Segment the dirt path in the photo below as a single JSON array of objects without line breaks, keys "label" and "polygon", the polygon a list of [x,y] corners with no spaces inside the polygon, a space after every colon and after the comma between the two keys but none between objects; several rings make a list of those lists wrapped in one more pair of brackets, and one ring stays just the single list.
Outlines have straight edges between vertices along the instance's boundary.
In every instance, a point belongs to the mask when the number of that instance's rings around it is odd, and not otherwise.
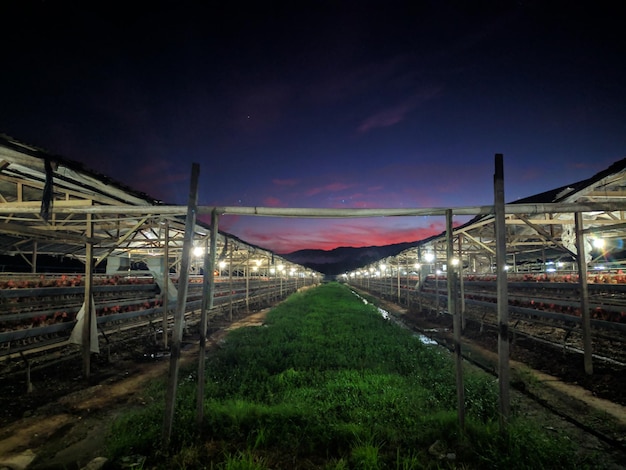
[{"label": "dirt path", "polygon": [[[0,469],[7,467],[13,470],[30,469],[80,469],[93,459],[101,455],[109,425],[114,418],[131,408],[144,405],[142,394],[145,385],[151,380],[166,375],[170,361],[164,359],[158,362],[138,364],[130,361],[115,364],[118,373],[101,383],[66,395],[59,399],[29,412],[29,416],[0,429]],[[207,341],[208,348],[220,342],[229,330],[245,326],[260,326],[270,309],[266,309],[243,318],[212,334]],[[181,365],[192,363],[198,357],[197,343],[193,343],[184,349],[181,355]]]}]

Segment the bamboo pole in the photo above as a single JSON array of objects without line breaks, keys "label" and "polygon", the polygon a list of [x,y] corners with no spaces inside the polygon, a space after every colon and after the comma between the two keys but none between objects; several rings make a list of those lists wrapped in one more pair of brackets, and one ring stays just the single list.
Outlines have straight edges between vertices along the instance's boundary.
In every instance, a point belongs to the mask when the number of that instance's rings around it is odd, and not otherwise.
[{"label": "bamboo pole", "polygon": [[448,311],[453,317],[453,326],[454,348],[456,378],[457,396],[457,406],[459,429],[463,432],[465,428],[464,384],[463,371],[463,361],[461,349],[461,327],[460,316],[457,307],[456,273],[453,261],[454,256],[453,237],[452,212],[451,210],[446,213],[446,246]]},{"label": "bamboo pole", "polygon": [[[93,282],[93,272],[92,268],[93,250],[93,245],[90,241],[86,243],[85,264],[85,278],[84,301],[84,311],[82,337],[82,342],[83,376],[87,380],[90,376],[91,344],[91,331],[92,323],[96,319],[92,308]],[[89,240],[93,235],[93,231],[92,214],[86,214],[86,235]]]},{"label": "bamboo pole", "polygon": [[199,347],[198,368],[197,403],[196,424],[200,430],[204,417],[204,399],[205,377],[205,364],[206,350],[208,309],[209,279],[210,258],[213,254],[209,252],[209,244],[208,239],[205,239],[203,272],[203,283],[201,309],[201,317],[199,327]]},{"label": "bamboo pole", "polygon": [[229,272],[229,279],[228,284],[230,293],[229,294],[229,321],[232,322],[233,320],[233,294],[232,296],[233,288],[233,275],[232,271],[233,265],[232,260],[233,262],[233,248],[232,245],[229,254],[229,262],[228,266]]},{"label": "bamboo pole", "polygon": [[397,268],[397,300],[398,304],[401,304],[401,292],[400,273],[400,267],[401,269],[400,261],[398,261]]},{"label": "bamboo pole", "polygon": [[506,234],[504,196],[503,154],[495,154],[494,203],[496,211],[495,219],[496,253],[497,299],[498,323],[499,388],[500,431],[504,434],[508,434],[508,424],[510,412],[509,369],[509,350],[508,325],[509,321],[508,308],[508,291],[506,269]]},{"label": "bamboo pole", "polygon": [[249,294],[250,272],[250,253],[248,250],[247,254],[245,272],[246,272],[245,283],[245,300],[246,312],[250,312],[249,299]]},{"label": "bamboo pole", "polygon": [[575,219],[576,240],[577,254],[577,260],[579,275],[579,283],[581,295],[581,307],[582,325],[584,358],[584,367],[586,374],[593,375],[592,347],[590,326],[589,297],[587,278],[587,266],[583,231],[584,229],[582,215],[580,212],[575,212]]},{"label": "bamboo pole", "polygon": [[196,211],[198,192],[199,165],[193,162],[192,166],[190,190],[185,227],[185,233],[181,263],[177,303],[172,334],[172,339],[169,374],[165,407],[164,423],[162,433],[162,439],[165,447],[169,447],[174,418],[179,365],[184,318],[188,286],[190,256],[193,240],[196,217]]},{"label": "bamboo pole", "polygon": [[[210,249],[205,249],[204,270],[203,301],[202,303],[204,312],[212,310],[214,305],[215,279],[216,256],[218,231],[218,221],[219,217],[216,211],[213,211],[211,217],[211,232]],[[197,406],[197,426],[201,427],[204,417],[204,403],[205,383],[204,379],[205,371],[205,359],[207,318],[203,318],[200,323],[205,326],[202,331],[205,333],[201,336],[201,352],[199,359]],[[202,344],[202,339],[204,339],[204,344]]]},{"label": "bamboo pole", "polygon": [[215,277],[216,257],[218,232],[219,216],[217,212],[213,211],[211,215],[211,234],[210,251],[211,255],[209,260],[209,264],[208,268],[209,272],[209,288],[207,294],[209,302],[207,307],[210,311],[214,305]]},{"label": "bamboo pole", "polygon": [[167,350],[168,344],[168,325],[169,303],[169,221],[166,219],[164,223],[164,229],[165,233],[164,240],[163,269],[163,277],[164,281],[163,283],[162,302],[163,312],[162,319],[163,341],[163,348]]},{"label": "bamboo pole", "polygon": [[[427,208],[382,208],[378,209],[362,208],[345,209],[341,208],[297,208],[222,206],[197,206],[197,214],[208,214],[215,210],[221,215],[243,215],[269,217],[326,218],[357,218],[407,216],[445,216],[446,210],[452,210],[454,215],[495,215],[495,209],[493,205],[483,205],[481,206],[464,206],[448,208],[441,207]],[[503,207],[506,214],[529,214],[589,212],[610,212],[623,210],[623,202],[612,201],[608,202],[597,202],[508,204]],[[108,206],[83,206],[55,207],[55,214],[118,214],[133,215],[148,214],[153,216],[158,215],[184,215],[186,206],[160,205],[133,205],[121,204]],[[37,214],[41,211],[39,206],[28,206],[17,203],[2,203],[0,207],[0,215],[4,215],[17,213],[24,214]]]},{"label": "bamboo pole", "polygon": [[38,244],[37,240],[33,240],[33,248],[31,266],[32,267],[31,271],[33,274],[37,272],[37,264],[38,252],[37,254],[38,248]]},{"label": "bamboo pole", "polygon": [[464,294],[464,278],[463,257],[462,248],[463,234],[459,232],[458,237],[458,249],[459,265],[458,272],[460,295],[459,294],[460,302],[460,308],[461,326],[461,330],[464,331],[466,327],[465,309],[466,309]]}]

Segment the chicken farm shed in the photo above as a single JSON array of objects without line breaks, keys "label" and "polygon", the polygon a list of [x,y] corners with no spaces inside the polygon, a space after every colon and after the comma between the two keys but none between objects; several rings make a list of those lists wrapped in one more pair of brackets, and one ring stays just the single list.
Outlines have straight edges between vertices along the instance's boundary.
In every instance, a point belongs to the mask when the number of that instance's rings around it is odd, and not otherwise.
[{"label": "chicken farm shed", "polygon": [[[208,267],[206,254],[212,249],[214,290],[212,298],[217,313],[225,311],[231,315],[234,308],[249,309],[283,297],[303,286],[318,283],[322,275],[303,266],[292,263],[270,251],[218,230],[215,219],[215,237],[211,236],[212,226],[194,218],[191,230],[186,233],[188,206],[166,206],[161,202],[74,162],[2,135],[0,139],[0,252],[4,265],[0,278],[0,356],[4,359],[21,358],[27,361],[29,355],[60,347],[75,339],[82,344],[91,342],[90,350],[97,350],[97,332],[92,338],[69,337],[82,312],[95,312],[101,342],[108,342],[113,331],[130,328],[139,321],[162,333],[168,329],[179,291],[184,292],[178,280],[188,275],[187,312],[197,312],[202,304],[203,274]],[[71,258],[80,268],[70,274],[50,272],[50,264]],[[94,299],[93,305],[83,299]]]},{"label": "chicken farm shed", "polygon": [[[502,155],[496,154],[493,205],[445,208],[333,209],[248,207],[209,207],[197,205],[197,164],[192,168],[190,196],[188,206],[168,205],[74,162],[5,136],[0,136],[0,251],[5,267],[0,274],[0,358],[5,373],[18,363],[27,368],[29,386],[32,361],[55,351],[80,347],[83,359],[83,376],[88,377],[91,353],[138,335],[149,335],[166,345],[171,331],[173,358],[184,325],[206,325],[207,317],[230,316],[238,310],[247,312],[273,304],[301,288],[319,283],[323,275],[217,229],[220,214],[259,216],[335,218],[424,216],[445,217],[446,231],[415,243],[412,248],[344,274],[341,279],[362,291],[407,307],[408,312],[452,319],[453,345],[456,360],[459,417],[463,410],[462,335],[470,321],[497,332],[502,417],[508,417],[509,345],[518,337],[530,338],[538,344],[550,343],[582,355],[586,374],[592,375],[594,360],[626,368],[626,284],[624,239],[626,235],[626,158],[583,181],[505,204]],[[81,268],[72,273],[49,272],[50,259],[73,259]],[[197,219],[201,215],[211,216],[211,224]]]},{"label": "chicken farm shed", "polygon": [[[446,213],[447,230],[443,233],[421,241],[411,248],[344,274],[343,280],[365,291],[431,315],[429,326],[448,326],[455,332],[452,344],[459,357],[461,340],[469,323],[476,324],[480,335],[490,327],[498,338],[499,376],[506,378],[500,382],[508,382],[509,344],[516,338],[525,338],[533,344],[530,348],[539,350],[539,345],[550,345],[554,354],[560,350],[580,354],[585,373],[592,376],[594,363],[608,363],[620,368],[626,367],[626,357],[623,353],[626,329],[625,217],[626,205],[626,158],[585,180],[506,204],[498,200],[498,162],[494,179],[494,206],[486,208],[448,209]],[[453,224],[453,215],[479,214],[465,223]]]}]

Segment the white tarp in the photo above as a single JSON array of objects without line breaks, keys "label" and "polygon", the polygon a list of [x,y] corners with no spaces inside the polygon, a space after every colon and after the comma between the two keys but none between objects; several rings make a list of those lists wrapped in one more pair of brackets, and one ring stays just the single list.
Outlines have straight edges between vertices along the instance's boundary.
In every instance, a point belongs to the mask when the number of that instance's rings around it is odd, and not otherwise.
[{"label": "white tarp", "polygon": [[[69,341],[72,344],[82,345],[82,336],[85,313],[85,305],[84,303],[77,315],[77,322],[72,331]],[[91,302],[92,319],[90,331],[90,349],[92,353],[100,353],[99,346],[96,317],[95,316],[96,309],[94,301],[92,297]]]}]

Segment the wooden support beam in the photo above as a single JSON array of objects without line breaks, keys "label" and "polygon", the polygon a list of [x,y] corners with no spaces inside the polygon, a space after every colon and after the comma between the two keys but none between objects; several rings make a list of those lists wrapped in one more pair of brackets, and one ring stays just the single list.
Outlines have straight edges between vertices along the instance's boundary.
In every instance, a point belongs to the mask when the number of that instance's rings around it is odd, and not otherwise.
[{"label": "wooden support beam", "polygon": [[508,325],[509,321],[508,308],[508,292],[506,268],[506,228],[505,221],[504,188],[503,154],[495,154],[494,192],[496,247],[497,306],[498,316],[498,351],[499,363],[498,367],[499,387],[500,430],[502,434],[508,434],[508,426],[510,414],[510,397],[509,382],[510,378]]},{"label": "wooden support beam", "polygon": [[[84,321],[83,323],[82,340],[83,378],[87,380],[90,376],[91,342],[91,338],[92,322],[95,322],[95,313],[92,308],[93,284],[93,271],[92,267],[93,251],[93,244],[88,241],[86,246],[85,269]],[[86,235],[88,240],[93,236],[93,231],[92,218],[91,214],[87,214],[86,219]]]},{"label": "wooden support beam", "polygon": [[521,214],[517,215],[517,217],[543,237],[554,244],[555,246],[574,257],[577,255],[567,248],[558,240],[551,236],[552,235],[541,227],[531,222],[528,218]]},{"label": "wooden support beam", "polygon": [[198,378],[196,416],[196,425],[200,428],[204,418],[205,363],[206,349],[206,339],[208,311],[213,308],[214,284],[214,275],[216,251],[216,240],[218,233],[218,216],[216,212],[212,212],[210,247],[207,239],[205,237],[205,246],[203,286],[200,327],[200,344],[198,366]]},{"label": "wooden support beam", "polygon": [[453,326],[454,348],[457,396],[457,408],[459,428],[463,434],[465,427],[465,400],[464,389],[463,366],[463,360],[461,348],[461,325],[460,316],[457,305],[456,270],[453,262],[454,256],[453,235],[452,212],[451,210],[446,213],[446,242],[447,276],[448,310],[453,317]]},{"label": "wooden support beam", "polygon": [[184,316],[187,296],[189,273],[190,255],[193,244],[194,229],[196,221],[198,192],[199,165],[193,162],[192,166],[191,181],[185,228],[185,239],[182,253],[178,292],[177,307],[174,319],[174,327],[172,333],[172,339],[169,374],[165,407],[165,412],[162,439],[165,447],[169,447],[173,425],[178,381],[178,374],[183,330]]},{"label": "wooden support beam", "polygon": [[589,375],[593,375],[592,347],[590,325],[589,297],[587,281],[587,265],[585,251],[585,247],[583,231],[584,228],[583,223],[582,214],[577,212],[575,215],[576,243],[578,253],[576,257],[578,266],[579,276],[579,283],[581,294],[581,310],[583,337],[584,361],[585,372]]},{"label": "wooden support beam", "polygon": [[162,320],[163,338],[163,346],[166,350],[168,346],[168,327],[169,305],[169,271],[170,267],[169,262],[169,222],[166,218],[163,229],[164,231],[163,260],[163,273],[164,285],[162,294],[163,316]]},{"label": "wooden support beam", "polygon": [[128,232],[117,240],[114,246],[110,248],[107,252],[99,257],[96,262],[96,267],[113,252],[116,248],[127,240],[132,236],[144,225],[146,221],[149,217],[147,216],[139,220],[132,228],[128,230]]},{"label": "wooden support beam", "polygon": [[491,254],[495,255],[495,250],[490,247],[481,241],[468,234],[465,230],[464,232],[462,232],[465,236],[467,238],[471,240],[471,241],[479,246],[484,249]]},{"label": "wooden support beam", "polygon": [[[357,218],[380,217],[413,216],[445,216],[446,210],[452,210],[454,215],[460,216],[467,215],[494,215],[495,210],[493,205],[440,208],[429,208],[305,208],[222,206],[197,206],[197,214],[208,214],[215,210],[221,215],[243,215],[267,217],[325,218]],[[570,203],[504,204],[504,211],[506,215],[519,214],[533,215],[548,213],[556,214],[561,213],[621,211],[624,207],[624,202],[578,202]],[[183,215],[185,211],[184,206],[146,205],[113,204],[111,205],[89,206],[69,208],[55,207],[55,211],[62,213],[72,212],[79,213],[142,215],[147,215],[155,217],[162,215],[172,216]],[[38,208],[22,207],[21,211],[16,211],[14,203],[0,204],[0,214],[9,214],[17,212],[22,214],[33,213],[38,213]]]}]

